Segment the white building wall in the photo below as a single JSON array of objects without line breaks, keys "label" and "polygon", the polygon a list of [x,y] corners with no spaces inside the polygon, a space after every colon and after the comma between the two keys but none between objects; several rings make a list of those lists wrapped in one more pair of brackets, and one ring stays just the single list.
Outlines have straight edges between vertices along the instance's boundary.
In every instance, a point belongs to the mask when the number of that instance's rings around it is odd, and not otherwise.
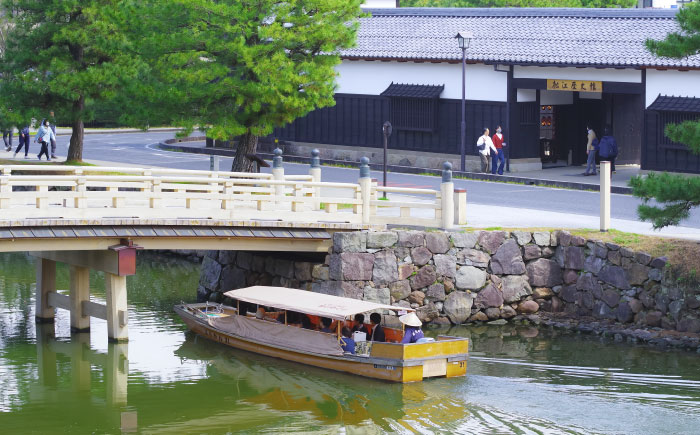
[{"label": "white building wall", "polygon": [[514,66],[514,78],[551,79],[578,80],[608,81],[617,82],[641,83],[642,78],[641,70],[627,69],[617,69],[607,68],[603,69],[589,68],[570,68],[548,67],[522,66]]},{"label": "white building wall", "polygon": [[[369,61],[352,61],[344,60],[335,68],[338,73],[336,93],[378,95],[386,89],[392,82],[404,84],[441,85],[445,87],[440,97],[444,99],[461,99],[462,85],[462,64],[434,63],[395,62]],[[492,65],[472,64],[466,66],[466,99],[471,100],[480,100],[502,102],[507,102],[507,73],[494,71]]]},{"label": "white building wall", "polygon": [[659,94],[663,95],[687,97],[700,97],[700,71],[695,70],[691,71],[684,71],[668,70],[664,71],[654,70],[647,70],[646,75],[646,108],[657,98]]}]

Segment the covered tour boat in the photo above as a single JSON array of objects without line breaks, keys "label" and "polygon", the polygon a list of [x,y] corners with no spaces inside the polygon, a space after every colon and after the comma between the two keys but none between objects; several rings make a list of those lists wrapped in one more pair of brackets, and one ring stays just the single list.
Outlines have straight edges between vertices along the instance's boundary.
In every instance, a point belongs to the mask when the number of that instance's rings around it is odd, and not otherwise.
[{"label": "covered tour boat", "polygon": [[[300,290],[277,287],[254,286],[230,291],[224,294],[235,300],[235,307],[208,303],[182,304],[174,306],[176,312],[193,332],[226,345],[260,354],[319,367],[367,377],[397,382],[415,382],[430,377],[453,377],[466,375],[468,340],[460,337],[441,336],[419,343],[401,344],[402,330],[384,327],[386,342],[358,341],[355,354],[345,352],[341,346],[341,327],[353,325],[352,317],[361,313],[391,311],[398,314],[415,311],[407,308],[381,304]],[[313,319],[325,318],[333,320],[332,333],[299,327],[288,322],[292,312]],[[247,312],[250,308],[255,309],[253,313]],[[368,330],[372,325],[365,325]]]}]

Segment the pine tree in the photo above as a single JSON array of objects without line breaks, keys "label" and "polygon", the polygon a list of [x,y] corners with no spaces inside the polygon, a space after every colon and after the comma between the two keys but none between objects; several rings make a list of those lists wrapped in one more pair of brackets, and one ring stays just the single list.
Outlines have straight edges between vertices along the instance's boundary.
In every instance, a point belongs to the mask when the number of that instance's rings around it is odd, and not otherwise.
[{"label": "pine tree", "polygon": [[138,3],[140,20],[131,23],[133,34],[142,35],[140,42],[143,56],[148,58],[153,72],[141,82],[136,94],[141,96],[142,117],[169,118],[189,132],[198,127],[206,131],[208,137],[221,140],[239,139],[232,171],[252,172],[253,165],[244,155],[256,152],[258,137],[270,134],[274,128],[285,125],[317,108],[334,105],[335,67],[339,62],[338,50],[354,45],[361,0],[289,0],[282,2],[275,0],[177,0],[167,1],[145,0]]},{"label": "pine tree", "polygon": [[126,18],[118,0],[2,0],[3,10],[11,24],[6,35],[6,47],[0,63],[0,96],[3,105],[20,119],[41,119],[46,117],[50,111],[54,111],[59,121],[70,125],[73,129],[67,158],[70,161],[82,161],[84,122],[92,120],[92,114],[86,109],[85,102],[89,99],[99,102],[109,99],[128,82],[138,76],[138,57],[134,56],[120,25]]},{"label": "pine tree", "polygon": [[[643,221],[651,221],[655,229],[671,225],[676,225],[689,217],[690,210],[700,205],[700,178],[665,173],[659,174],[651,173],[644,177],[635,177],[629,181],[635,195],[644,201],[638,208],[638,214]],[[677,21],[682,31],[670,34],[662,41],[651,40],[647,41],[647,48],[657,56],[679,58],[700,54],[700,4],[694,3],[680,10],[677,15]],[[700,119],[667,126],[664,133],[674,141],[686,145],[693,153],[700,154]],[[649,205],[652,200],[660,205]]]}]

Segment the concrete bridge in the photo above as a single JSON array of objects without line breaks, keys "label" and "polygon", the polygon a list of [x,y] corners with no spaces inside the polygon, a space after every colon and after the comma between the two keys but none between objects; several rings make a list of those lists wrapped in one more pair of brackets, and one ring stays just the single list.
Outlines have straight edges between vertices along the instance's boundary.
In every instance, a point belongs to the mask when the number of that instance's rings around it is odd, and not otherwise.
[{"label": "concrete bridge", "polygon": [[[276,150],[271,174],[122,167],[80,167],[49,165],[0,165],[0,252],[28,252],[37,257],[36,318],[38,322],[53,322],[56,307],[70,310],[71,328],[75,331],[88,331],[90,316],[107,320],[109,338],[118,341],[128,339],[128,325],[126,276],[135,274],[137,249],[200,249],[266,251],[324,252],[330,247],[333,232],[384,228],[388,225],[421,226],[448,229],[466,222],[466,192],[454,190],[450,164],[446,162],[440,190],[385,187],[370,178],[368,159],[363,158],[357,183],[323,183],[318,152],[312,153],[308,175],[285,175],[280,150]],[[106,306],[91,302],[89,296],[89,269],[105,272]],[[56,291],[56,262],[70,265],[70,290],[68,295]],[[381,198],[386,192],[388,201]]]}]

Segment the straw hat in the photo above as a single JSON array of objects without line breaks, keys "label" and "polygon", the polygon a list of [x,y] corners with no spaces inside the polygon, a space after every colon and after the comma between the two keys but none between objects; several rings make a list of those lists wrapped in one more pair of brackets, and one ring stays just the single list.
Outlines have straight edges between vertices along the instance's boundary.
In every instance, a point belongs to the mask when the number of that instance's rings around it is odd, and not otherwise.
[{"label": "straw hat", "polygon": [[418,327],[422,327],[422,323],[414,312],[409,313],[399,317],[399,321],[408,326]]}]

